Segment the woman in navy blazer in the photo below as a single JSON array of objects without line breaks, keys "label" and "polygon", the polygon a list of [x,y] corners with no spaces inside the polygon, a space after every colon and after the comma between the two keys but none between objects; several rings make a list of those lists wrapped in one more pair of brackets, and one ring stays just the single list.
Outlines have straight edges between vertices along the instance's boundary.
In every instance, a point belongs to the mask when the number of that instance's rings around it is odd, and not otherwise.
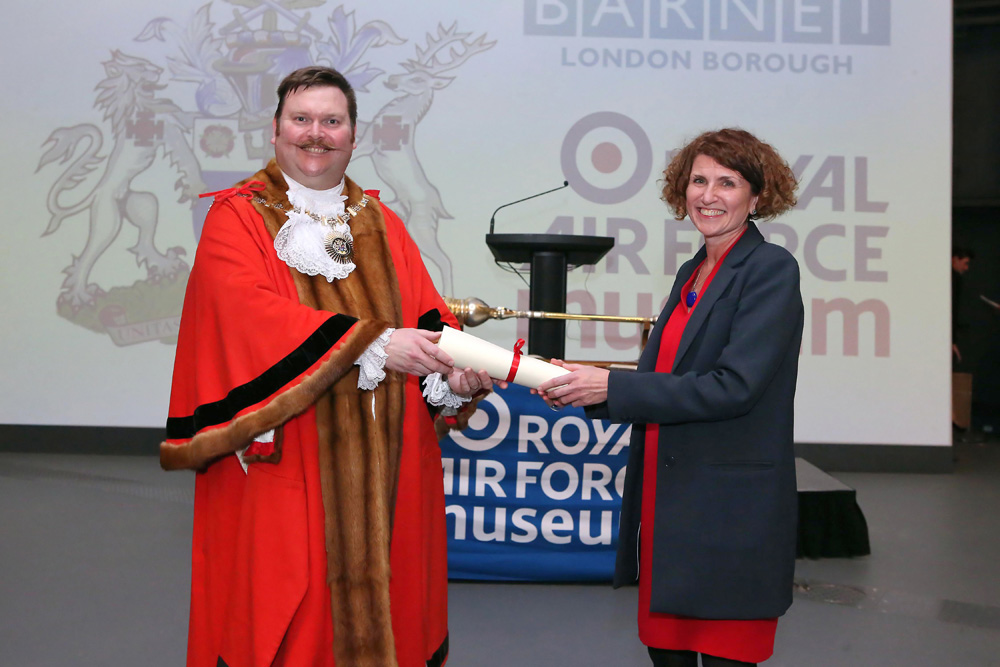
[{"label": "woman in navy blazer", "polygon": [[656,666],[694,667],[701,653],[703,665],[751,665],[771,657],[777,619],[791,604],[796,539],[797,505],[793,444],[793,405],[803,321],[798,264],[785,249],[765,242],[753,220],[772,219],[794,207],[796,180],[790,168],[772,147],[741,130],[728,129],[702,134],[679,152],[664,171],[663,197],[679,220],[689,216],[706,244],[680,270],[634,373],[561,363],[572,372],[539,386],[539,392],[552,407],[585,406],[590,417],[634,424],[624,490],[614,582],[616,587],[640,580],[639,634]]}]

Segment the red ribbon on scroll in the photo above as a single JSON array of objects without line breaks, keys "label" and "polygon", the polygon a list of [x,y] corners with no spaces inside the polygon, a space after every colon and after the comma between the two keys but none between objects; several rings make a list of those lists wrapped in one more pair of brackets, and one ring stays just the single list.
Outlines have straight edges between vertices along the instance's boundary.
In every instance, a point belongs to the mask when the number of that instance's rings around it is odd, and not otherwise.
[{"label": "red ribbon on scroll", "polygon": [[255,192],[263,191],[266,187],[265,183],[257,180],[253,180],[248,182],[241,187],[235,187],[213,192],[199,194],[199,198],[215,196],[215,201],[223,201],[234,196],[243,196],[250,197]]},{"label": "red ribbon on scroll", "polygon": [[510,370],[505,381],[509,383],[513,381],[516,375],[522,353],[521,351],[525,343],[525,339],[518,339],[513,349],[514,355],[512,361]]}]

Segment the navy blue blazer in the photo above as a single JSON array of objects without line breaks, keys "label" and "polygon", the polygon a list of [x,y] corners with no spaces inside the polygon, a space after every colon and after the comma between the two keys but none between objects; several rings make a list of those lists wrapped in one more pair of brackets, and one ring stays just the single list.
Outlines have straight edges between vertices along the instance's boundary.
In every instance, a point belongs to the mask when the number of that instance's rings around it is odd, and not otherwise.
[{"label": "navy blue blazer", "polygon": [[[664,326],[681,298],[680,290],[706,255],[705,247],[679,269],[669,298],[654,327],[635,372],[611,371],[607,402],[588,408],[588,416],[637,425],[659,424],[651,606],[651,611],[710,619],[749,619],[777,617],[791,605],[797,525],[797,504],[793,443],[793,405],[803,323],[798,264],[787,250],[766,242],[753,222],[725,258],[685,328],[671,373],[653,372]],[[638,576],[638,538],[641,510],[645,429],[637,426],[632,433],[624,491],[614,586],[634,583]]]}]

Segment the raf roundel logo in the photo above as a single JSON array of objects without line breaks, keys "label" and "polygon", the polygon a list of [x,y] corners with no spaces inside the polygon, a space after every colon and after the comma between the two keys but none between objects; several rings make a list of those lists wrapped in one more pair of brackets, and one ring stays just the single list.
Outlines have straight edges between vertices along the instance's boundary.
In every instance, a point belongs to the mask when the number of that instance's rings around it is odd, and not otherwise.
[{"label": "raf roundel logo", "polygon": [[602,204],[616,204],[627,200],[637,194],[647,182],[652,166],[652,147],[646,134],[634,120],[620,113],[606,111],[593,113],[577,121],[566,134],[561,151],[561,164],[565,178],[576,192],[591,202]]},{"label": "raf roundel logo", "polygon": [[484,452],[492,449],[502,443],[509,433],[511,425],[511,414],[510,409],[504,400],[496,392],[491,392],[479,403],[477,411],[470,417],[468,427],[463,431],[452,431],[448,434],[456,444],[468,451],[477,452]]}]

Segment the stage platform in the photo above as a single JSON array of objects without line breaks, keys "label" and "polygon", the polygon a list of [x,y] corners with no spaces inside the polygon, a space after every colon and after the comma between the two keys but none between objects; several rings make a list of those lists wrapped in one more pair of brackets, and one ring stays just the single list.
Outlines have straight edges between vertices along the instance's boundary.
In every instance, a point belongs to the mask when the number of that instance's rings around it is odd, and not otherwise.
[{"label": "stage platform", "polygon": [[799,508],[799,517],[797,557],[814,559],[864,556],[871,554],[867,523],[863,513],[857,502],[855,490],[798,456],[795,460]]}]

